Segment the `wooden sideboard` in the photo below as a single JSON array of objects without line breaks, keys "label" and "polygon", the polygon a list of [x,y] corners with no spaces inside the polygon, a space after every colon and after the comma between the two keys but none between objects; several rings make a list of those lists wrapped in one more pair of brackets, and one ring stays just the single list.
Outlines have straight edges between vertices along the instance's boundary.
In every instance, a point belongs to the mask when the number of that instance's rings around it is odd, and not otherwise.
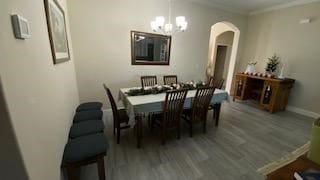
[{"label": "wooden sideboard", "polygon": [[290,90],[293,86],[295,80],[286,78],[287,79],[279,79],[263,77],[250,75],[240,73],[236,74],[235,81],[233,100],[244,100],[251,99],[255,100],[259,103],[260,107],[267,110],[272,113],[277,110],[285,110],[288,100]]}]

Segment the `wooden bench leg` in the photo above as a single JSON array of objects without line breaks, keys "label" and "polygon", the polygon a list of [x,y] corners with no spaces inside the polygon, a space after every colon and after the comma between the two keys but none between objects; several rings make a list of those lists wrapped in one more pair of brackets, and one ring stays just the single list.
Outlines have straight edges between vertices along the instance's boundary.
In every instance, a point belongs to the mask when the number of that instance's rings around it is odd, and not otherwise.
[{"label": "wooden bench leg", "polygon": [[97,164],[98,170],[99,180],[105,180],[105,171],[104,162],[104,158],[102,157],[97,160]]}]

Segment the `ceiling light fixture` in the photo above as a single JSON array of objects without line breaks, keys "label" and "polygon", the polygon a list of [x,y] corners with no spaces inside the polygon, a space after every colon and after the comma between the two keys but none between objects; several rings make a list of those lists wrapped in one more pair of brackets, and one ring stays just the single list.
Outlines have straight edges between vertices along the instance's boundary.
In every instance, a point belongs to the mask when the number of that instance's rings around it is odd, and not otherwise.
[{"label": "ceiling light fixture", "polygon": [[174,30],[173,31],[173,26],[171,22],[171,0],[167,0],[169,1],[169,8],[168,23],[165,24],[165,18],[162,16],[157,16],[154,21],[151,22],[151,27],[154,32],[160,32],[166,35],[173,35],[177,32],[184,32],[187,28],[188,23],[187,22],[184,16],[180,16],[176,17],[176,26]]}]

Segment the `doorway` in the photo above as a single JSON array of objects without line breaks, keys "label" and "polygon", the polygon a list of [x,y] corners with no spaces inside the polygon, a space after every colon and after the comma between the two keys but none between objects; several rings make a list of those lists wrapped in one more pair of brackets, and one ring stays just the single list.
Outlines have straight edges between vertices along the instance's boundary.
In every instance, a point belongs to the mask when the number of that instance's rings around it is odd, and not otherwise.
[{"label": "doorway", "polygon": [[[239,43],[240,35],[240,30],[233,24],[232,23],[223,21],[224,22],[219,22],[215,24],[211,27],[211,31],[209,43],[208,58],[208,62],[206,70],[206,73],[207,77],[214,76],[215,72],[214,72],[216,68],[215,67],[216,63],[215,63],[217,55],[217,46],[222,44],[217,43],[219,42],[218,37],[222,34],[226,33],[227,32],[232,32],[233,34],[232,42],[232,46],[233,47],[229,46],[230,56],[224,67],[224,70],[226,70],[225,86],[225,90],[229,93],[231,93],[232,84],[234,73],[236,63],[238,47]],[[228,57],[228,53],[227,51],[227,55]]]},{"label": "doorway", "polygon": [[225,79],[224,75],[225,67],[225,63],[227,56],[227,51],[228,47],[227,46],[219,45],[217,46],[216,59],[215,64],[214,77],[217,79]]}]

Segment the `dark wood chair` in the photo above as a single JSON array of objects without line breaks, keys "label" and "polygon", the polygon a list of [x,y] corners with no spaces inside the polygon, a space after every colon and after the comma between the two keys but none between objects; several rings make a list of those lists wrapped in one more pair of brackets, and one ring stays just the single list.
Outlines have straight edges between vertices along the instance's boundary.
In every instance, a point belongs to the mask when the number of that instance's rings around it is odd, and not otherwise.
[{"label": "dark wood chair", "polygon": [[157,84],[157,77],[155,76],[141,76],[141,86],[144,87],[149,86],[153,86]]},{"label": "dark wood chair", "polygon": [[195,123],[199,123],[202,122],[203,124],[203,131],[205,134],[206,130],[206,125],[208,108],[210,104],[215,88],[216,87],[204,87],[202,88],[198,88],[192,104],[192,108],[184,111],[184,116],[186,121],[189,125],[190,129],[190,137],[194,136],[193,135],[193,126]]},{"label": "dark wood chair", "polygon": [[[144,87],[149,86],[153,86],[157,84],[157,77],[155,76],[141,76],[141,86]],[[148,116],[148,124],[150,128],[151,125],[152,117],[154,114],[155,113],[150,113]]]},{"label": "dark wood chair", "polygon": [[120,134],[121,130],[130,128],[130,125],[128,124],[129,118],[127,114],[125,109],[118,109],[114,99],[109,88],[104,84],[103,83],[104,89],[105,89],[107,94],[112,108],[113,118],[113,122],[114,124],[113,129],[113,133],[114,135],[117,134],[117,144],[121,143],[120,142]]},{"label": "dark wood chair", "polygon": [[163,81],[165,85],[177,84],[177,76],[175,75],[166,75],[164,76],[163,77]]},{"label": "dark wood chair", "polygon": [[[216,121],[216,126],[218,126],[220,113],[221,104],[212,104],[214,105],[209,105],[209,110],[213,110],[213,119],[217,120]],[[212,86],[218,89],[222,89],[224,84],[224,79],[215,79],[214,77],[210,77],[209,80],[209,86]]]},{"label": "dark wood chair", "polygon": [[224,84],[224,79],[215,79],[214,77],[210,77],[209,80],[209,86],[210,86],[214,87],[218,89],[222,89]]},{"label": "dark wood chair", "polygon": [[156,125],[160,127],[161,134],[161,138],[162,146],[163,144],[164,146],[167,135],[167,133],[170,131],[176,130],[178,140],[180,137],[180,119],[182,114],[183,108],[187,93],[187,90],[173,90],[175,91],[170,91],[166,92],[165,103],[164,101],[163,108],[163,113],[154,115],[152,123],[152,128]]}]

